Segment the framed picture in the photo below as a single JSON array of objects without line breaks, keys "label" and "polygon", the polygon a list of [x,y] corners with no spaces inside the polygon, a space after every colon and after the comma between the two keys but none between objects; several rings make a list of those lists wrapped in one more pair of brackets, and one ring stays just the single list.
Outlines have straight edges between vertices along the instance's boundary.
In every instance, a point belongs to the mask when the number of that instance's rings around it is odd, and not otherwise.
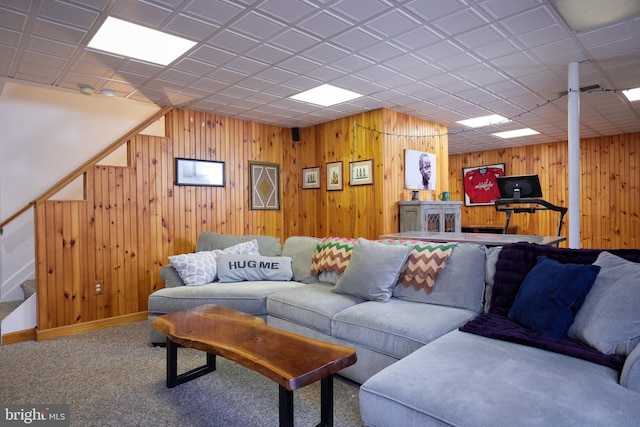
[{"label": "framed picture", "polygon": [[199,160],[183,158],[175,158],[175,185],[208,186],[225,187],[225,166],[224,162],[219,161]]},{"label": "framed picture", "polygon": [[337,162],[327,163],[327,185],[326,187],[327,191],[334,191],[343,189],[343,164],[342,160]]},{"label": "framed picture", "polygon": [[250,210],[280,210],[279,170],[279,164],[275,163],[269,163],[255,162],[249,161],[250,200]]},{"label": "framed picture", "polygon": [[500,194],[497,183],[497,177],[505,176],[505,163],[479,166],[475,167],[463,168],[462,172],[463,176],[464,199],[466,207],[467,206],[493,205],[495,200],[500,198]]},{"label": "framed picture", "polygon": [[415,150],[407,149],[405,151],[405,188],[412,190],[436,190],[436,155],[432,153],[423,152]]},{"label": "framed picture", "polygon": [[302,179],[303,177],[302,186],[303,189],[316,189],[321,187],[320,178],[320,167],[314,167],[312,168],[303,168],[302,173]]},{"label": "framed picture", "polygon": [[350,186],[373,184],[373,160],[368,160],[354,162],[350,162]]}]

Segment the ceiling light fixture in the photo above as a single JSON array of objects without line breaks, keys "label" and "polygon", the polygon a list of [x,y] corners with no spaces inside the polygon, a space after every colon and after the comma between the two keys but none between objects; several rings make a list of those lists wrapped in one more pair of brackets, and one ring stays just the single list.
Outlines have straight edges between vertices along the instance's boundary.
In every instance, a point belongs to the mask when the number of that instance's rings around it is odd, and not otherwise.
[{"label": "ceiling light fixture", "polygon": [[89,43],[88,47],[101,50],[166,66],[195,46],[195,42],[135,24],[112,17],[108,17]]},{"label": "ceiling light fixture", "polygon": [[595,29],[631,18],[640,14],[640,2],[636,0],[609,0],[605,1],[601,0],[556,0],[554,4],[555,8],[565,21],[576,33]]},{"label": "ceiling light fixture", "polygon": [[342,89],[328,84],[324,84],[317,87],[300,93],[291,97],[292,99],[326,107],[327,107],[345,102],[362,97],[364,95],[344,89]]},{"label": "ceiling light fixture", "polygon": [[475,118],[458,121],[456,123],[469,127],[476,128],[496,124],[508,122],[511,120],[499,115],[489,115]]},{"label": "ceiling light fixture", "polygon": [[640,88],[632,88],[634,89],[624,90],[622,91],[629,101],[633,102],[634,101],[640,100]]},{"label": "ceiling light fixture", "polygon": [[511,138],[526,136],[534,135],[540,133],[530,128],[519,129],[491,134],[494,136],[506,139]]},{"label": "ceiling light fixture", "polygon": [[80,92],[85,95],[93,95],[94,93],[94,89],[92,86],[88,86],[84,85],[85,86],[80,86]]}]

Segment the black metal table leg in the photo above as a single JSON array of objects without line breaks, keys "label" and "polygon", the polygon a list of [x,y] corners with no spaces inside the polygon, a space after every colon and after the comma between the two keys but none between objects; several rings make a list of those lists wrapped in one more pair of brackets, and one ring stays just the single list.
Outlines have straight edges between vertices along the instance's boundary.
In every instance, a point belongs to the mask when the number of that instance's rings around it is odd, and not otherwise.
[{"label": "black metal table leg", "polygon": [[329,375],[321,380],[321,422],[318,426],[327,427],[333,427],[333,375]]},{"label": "black metal table leg", "polygon": [[294,406],[293,391],[291,391],[279,384],[279,427],[293,427],[294,423]]},{"label": "black metal table leg", "polygon": [[207,359],[206,364],[179,375],[177,373],[177,350],[179,345],[167,338],[166,351],[167,349],[167,373],[166,384],[168,388],[172,388],[176,386],[197,378],[211,372],[215,371],[216,367],[216,360],[214,354],[207,353]]}]

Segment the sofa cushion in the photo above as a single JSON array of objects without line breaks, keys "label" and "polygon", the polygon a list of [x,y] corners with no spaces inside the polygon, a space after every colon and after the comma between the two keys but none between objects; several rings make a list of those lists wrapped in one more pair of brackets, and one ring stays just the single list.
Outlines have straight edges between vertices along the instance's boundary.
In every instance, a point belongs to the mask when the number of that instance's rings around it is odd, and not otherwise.
[{"label": "sofa cushion", "polygon": [[600,272],[582,307],[576,316],[575,321],[568,332],[571,337],[579,339],[606,354],[617,354],[625,357],[633,350],[640,340],[640,264],[629,261],[607,252],[602,252],[594,264],[601,267]]},{"label": "sofa cushion", "polygon": [[220,249],[203,251],[187,254],[168,256],[169,260],[186,286],[200,286],[214,281],[217,277],[217,257],[222,254],[258,254],[258,245],[256,239],[247,241],[233,245],[224,249]]},{"label": "sofa cushion", "polygon": [[562,263],[540,255],[536,265],[529,271],[522,284],[508,315],[510,319],[552,338],[558,339],[565,336],[586,296],[593,284],[600,269],[598,265]]},{"label": "sofa cushion", "polygon": [[454,248],[437,280],[431,293],[427,295],[423,290],[418,291],[412,287],[396,286],[393,291],[393,296],[398,298],[412,301],[442,305],[467,309],[478,313],[482,311],[485,282],[485,247],[481,245],[465,243],[458,243]]},{"label": "sofa cushion", "polygon": [[217,261],[219,273],[218,273],[220,282],[258,281],[262,280],[281,281],[289,281],[293,276],[291,265],[292,261],[290,257],[267,257],[259,255],[250,255],[220,254]]},{"label": "sofa cushion", "polygon": [[346,308],[335,315],[330,323],[333,337],[341,339],[398,359],[402,358],[424,345],[457,328],[476,315],[473,311],[431,304],[424,304],[392,298],[385,305],[369,301]]},{"label": "sofa cushion", "polygon": [[344,309],[362,302],[362,299],[349,295],[336,294],[332,292],[332,285],[324,283],[316,283],[301,286],[294,289],[273,293],[267,300],[267,309],[270,316],[281,318],[300,325],[331,335],[331,320],[334,315]]},{"label": "sofa cushion", "polygon": [[428,294],[432,292],[435,282],[446,265],[446,261],[457,243],[436,243],[420,241],[402,240],[393,240],[389,239],[380,241],[387,244],[402,244],[410,247],[407,261],[399,276],[398,284],[407,287],[412,287],[417,290],[422,291]]},{"label": "sofa cushion", "polygon": [[236,283],[221,283],[217,282],[197,287],[182,286],[174,288],[166,288],[158,290],[151,294],[148,299],[148,309],[151,314],[163,314],[204,304],[215,304],[235,309],[252,315],[261,316],[266,315],[266,300],[269,295],[281,290],[307,286],[293,281],[259,281],[257,282],[245,282],[240,285]]},{"label": "sofa cushion", "polygon": [[360,387],[360,406],[363,424],[374,426],[519,426],[636,426],[640,417],[638,394],[622,387],[617,382],[617,373],[609,368],[578,359],[508,342],[493,340],[454,330],[421,348],[373,376]]},{"label": "sofa cushion", "polygon": [[392,294],[392,289],[396,284],[399,275],[406,262],[410,247],[402,245],[389,245],[372,241],[362,238],[358,238],[354,245],[350,261],[343,275],[334,286],[334,293],[349,294],[364,299],[382,302],[388,301]]},{"label": "sofa cushion", "polygon": [[311,274],[320,276],[320,280],[335,284],[339,278],[345,271],[350,260],[355,239],[349,238],[343,238],[330,236],[322,239],[316,247],[312,257]]},{"label": "sofa cushion", "polygon": [[301,236],[290,236],[285,242],[282,249],[282,256],[287,256],[292,258],[292,264],[293,280],[303,283],[313,283],[318,282],[318,276],[311,273],[311,269],[312,259],[316,248],[321,239],[313,237]]},{"label": "sofa cushion", "polygon": [[198,238],[196,245],[196,252],[209,250],[222,249],[244,242],[252,240],[256,240],[258,244],[259,254],[265,256],[280,256],[282,249],[279,239],[272,236],[256,235],[234,236],[236,235],[223,234],[212,232],[202,232]]}]

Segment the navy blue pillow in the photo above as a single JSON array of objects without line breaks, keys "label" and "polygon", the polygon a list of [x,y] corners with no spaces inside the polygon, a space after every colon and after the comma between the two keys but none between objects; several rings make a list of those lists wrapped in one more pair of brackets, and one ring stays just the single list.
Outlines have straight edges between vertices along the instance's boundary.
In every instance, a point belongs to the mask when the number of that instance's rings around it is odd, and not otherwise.
[{"label": "navy blue pillow", "polygon": [[545,256],[539,256],[536,264],[525,277],[514,302],[508,314],[510,319],[547,337],[559,339],[565,336],[586,296],[593,284],[600,269],[599,266],[587,264],[563,264]]}]

